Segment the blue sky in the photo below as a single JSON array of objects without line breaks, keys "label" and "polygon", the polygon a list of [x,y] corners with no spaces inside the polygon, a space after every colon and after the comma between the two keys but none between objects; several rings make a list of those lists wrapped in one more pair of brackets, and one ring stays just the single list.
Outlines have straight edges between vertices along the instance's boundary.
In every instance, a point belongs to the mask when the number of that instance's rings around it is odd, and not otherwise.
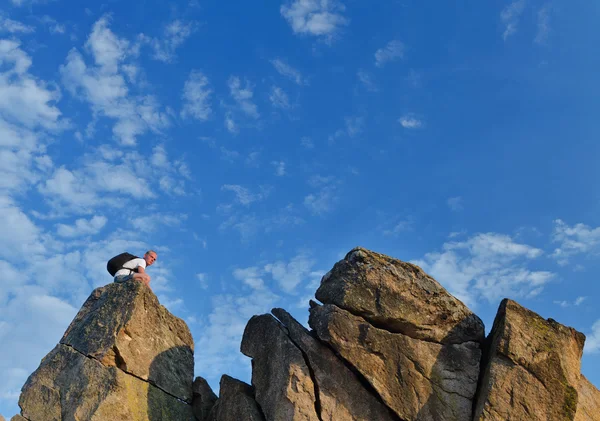
[{"label": "blue sky", "polygon": [[590,1],[528,0],[426,4],[417,1],[287,0],[257,6],[254,2],[157,1],[86,3],[71,1],[2,0],[0,10],[0,344],[0,413],[8,417],[17,412],[18,391],[44,355],[51,350],[93,288],[110,283],[105,261],[122,250],[142,254],[148,247],[158,251],[158,262],[148,270],[159,301],[188,323],[196,342],[196,374],[207,378],[216,391],[221,373],[250,381],[249,360],[237,351],[247,319],[276,307],[284,307],[305,324],[308,304],[323,274],[357,244],[420,265],[483,318],[488,332],[501,299],[507,296],[544,316],[574,327],[588,336],[581,370],[595,385],[600,385],[600,323],[598,278],[600,245],[599,166],[600,55],[599,5]]}]

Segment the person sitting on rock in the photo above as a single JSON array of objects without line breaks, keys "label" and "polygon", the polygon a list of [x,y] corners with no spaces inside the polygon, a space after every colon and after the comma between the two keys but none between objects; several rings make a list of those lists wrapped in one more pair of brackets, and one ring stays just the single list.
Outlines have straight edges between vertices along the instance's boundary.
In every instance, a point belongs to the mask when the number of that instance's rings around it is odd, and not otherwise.
[{"label": "person sitting on rock", "polygon": [[115,273],[114,282],[118,283],[125,282],[131,279],[142,282],[148,286],[150,282],[151,278],[145,271],[147,267],[152,265],[157,260],[157,254],[154,250],[149,250],[145,253],[143,258],[136,257],[122,264],[122,268]]}]

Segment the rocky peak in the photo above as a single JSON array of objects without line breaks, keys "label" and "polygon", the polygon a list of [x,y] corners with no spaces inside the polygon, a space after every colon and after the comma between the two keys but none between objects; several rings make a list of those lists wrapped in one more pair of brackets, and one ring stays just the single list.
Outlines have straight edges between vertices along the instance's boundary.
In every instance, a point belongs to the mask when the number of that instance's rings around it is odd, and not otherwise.
[{"label": "rocky peak", "polygon": [[580,374],[580,362],[585,336],[573,329],[544,318],[508,299],[501,303],[490,335],[484,339],[484,326],[479,318],[418,266],[361,248],[354,248],[324,276],[315,297],[322,303],[310,302],[309,330],[283,309],[274,309],[269,313],[250,318],[241,341],[241,352],[252,359],[252,385],[223,375],[218,398],[201,376],[193,382],[193,341],[186,324],[162,307],[153,293],[141,283],[111,284],[93,291],[59,342],[25,383],[19,402],[22,412],[10,421],[108,420],[115,421],[392,421],[549,420],[600,421],[600,391]]}]

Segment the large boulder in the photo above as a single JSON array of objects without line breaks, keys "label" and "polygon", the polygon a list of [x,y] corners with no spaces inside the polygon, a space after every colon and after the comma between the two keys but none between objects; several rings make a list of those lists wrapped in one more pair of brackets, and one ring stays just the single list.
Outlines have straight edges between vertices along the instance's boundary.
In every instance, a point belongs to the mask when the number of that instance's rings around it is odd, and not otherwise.
[{"label": "large boulder", "polygon": [[468,342],[484,342],[484,326],[481,320],[461,302],[450,294],[437,282],[417,266],[374,252],[359,247],[352,250],[324,276],[315,296],[320,301],[325,304],[333,304],[365,319],[371,324],[391,332],[400,333],[414,338],[432,342],[453,344]]},{"label": "large boulder", "polygon": [[309,324],[315,331],[320,340],[328,344],[346,361],[359,372],[401,420],[456,421],[471,420],[473,400],[477,385],[481,352],[478,342],[467,342],[460,344],[442,344],[415,339],[403,334],[389,332],[373,326],[363,318],[332,305],[319,306],[313,303],[310,313]]},{"label": "large boulder", "polygon": [[153,292],[141,282],[130,281],[123,283],[113,283],[93,291],[65,333],[60,343],[70,346],[86,356],[96,359],[106,366],[114,366],[141,379],[147,380],[180,399],[192,403],[193,355],[194,343],[188,327],[184,321],[172,315],[165,307],[161,306]]},{"label": "large boulder", "polygon": [[116,367],[107,367],[95,359],[89,358],[69,346],[58,344],[42,361],[41,365],[28,379],[19,400],[22,416],[29,421],[60,421],[64,420],[115,421],[147,421],[170,420],[193,421],[191,406],[147,382],[125,373]]},{"label": "large boulder", "polygon": [[285,328],[270,315],[252,316],[245,329],[241,345],[241,352],[245,355],[252,358],[252,384],[255,389],[256,401],[260,406],[267,421],[319,421],[317,398],[314,382],[307,364],[302,353],[291,341]]},{"label": "large boulder", "polygon": [[202,377],[198,377],[194,380],[193,387],[193,400],[192,404],[194,416],[196,417],[197,421],[204,421],[208,420],[209,415],[218,398],[206,380]]},{"label": "large boulder", "polygon": [[121,284],[113,284],[94,290],[67,330],[59,344],[42,361],[39,367],[28,379],[22,390],[19,402],[22,416],[30,421],[49,421],[66,419],[127,421],[192,420],[193,343],[189,330],[184,322],[172,315],[162,306],[149,288],[140,282],[131,281]]},{"label": "large boulder", "polygon": [[317,392],[319,401],[320,417],[321,421],[391,421],[396,419],[392,412],[379,400],[377,395],[366,389],[357,376],[336,356],[332,350],[310,334],[308,330],[299,323],[288,313],[282,309],[273,309],[272,313],[286,326],[291,340],[302,352],[313,375],[313,380],[317,386]]},{"label": "large boulder", "polygon": [[223,374],[220,383],[220,390],[219,397],[210,414],[209,421],[265,421],[264,417],[259,407],[254,398],[254,392],[251,386],[243,382]]},{"label": "large boulder", "polygon": [[551,319],[545,320],[537,314],[506,298],[500,305],[489,339],[489,351],[484,358],[483,373],[474,416],[474,420],[573,420],[577,411],[580,380],[580,359],[582,355],[585,336],[573,329],[562,325]]},{"label": "large boulder", "polygon": [[600,421],[600,391],[593,385],[582,375],[577,389],[578,393],[578,402],[577,411],[574,420],[577,421]]}]

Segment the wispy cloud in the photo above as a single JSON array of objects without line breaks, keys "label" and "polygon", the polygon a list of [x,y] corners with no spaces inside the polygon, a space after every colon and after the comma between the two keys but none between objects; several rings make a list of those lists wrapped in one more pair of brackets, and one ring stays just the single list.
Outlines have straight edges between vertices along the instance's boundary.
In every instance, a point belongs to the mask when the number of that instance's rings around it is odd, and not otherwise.
[{"label": "wispy cloud", "polygon": [[377,50],[375,54],[375,63],[377,67],[383,67],[386,63],[394,61],[403,58],[405,49],[404,45],[401,41],[397,40],[392,40],[384,47]]},{"label": "wispy cloud", "polygon": [[309,179],[309,183],[316,191],[305,196],[304,201],[304,206],[314,215],[323,215],[332,211],[335,207],[339,199],[337,192],[339,181],[333,177],[324,177],[319,175],[315,175]]},{"label": "wispy cloud", "polygon": [[379,90],[371,74],[361,69],[357,72],[357,77],[358,79],[367,90],[371,92],[376,92]]},{"label": "wispy cloud", "polygon": [[[117,37],[109,28],[109,19],[106,15],[96,22],[86,44],[86,49],[92,53],[96,66],[88,66],[83,57],[75,48],[68,53],[66,64],[60,69],[64,85],[76,97],[89,102],[95,114],[103,115],[117,121],[113,127],[113,134],[122,144],[131,146],[136,144],[136,138],[150,130],[156,133],[169,126],[170,122],[167,114],[159,110],[159,105],[156,99],[150,95],[144,95],[134,96],[130,95],[126,78],[125,61],[130,53],[130,44],[127,40]],[[129,71],[136,66],[129,64]]]},{"label": "wispy cloud", "polygon": [[185,83],[182,96],[184,103],[181,115],[183,119],[190,117],[203,121],[208,120],[212,114],[211,101],[212,90],[209,87],[209,82],[207,77],[202,73],[198,71],[192,71]]},{"label": "wispy cloud", "polygon": [[77,219],[73,225],[57,224],[56,229],[58,235],[62,237],[72,238],[77,237],[97,234],[105,225],[107,221],[107,217],[95,215],[90,219]]},{"label": "wispy cloud", "polygon": [[35,32],[35,28],[31,26],[22,23],[5,17],[0,14],[0,33],[8,33],[15,34],[17,33],[26,34]]},{"label": "wispy cloud", "polygon": [[552,255],[560,265],[566,265],[571,257],[580,254],[586,254],[597,253],[600,245],[600,227],[593,228],[581,223],[571,226],[567,225],[564,221],[558,219],[554,221],[554,230],[552,236],[553,241],[560,244],[554,251]]},{"label": "wispy cloud", "polygon": [[261,187],[261,192],[257,193],[253,193],[248,189],[239,185],[231,185],[227,184],[222,186],[221,190],[226,191],[230,191],[234,192],[236,197],[236,201],[240,204],[247,206],[252,203],[258,201],[263,200],[270,193],[268,188]]},{"label": "wispy cloud", "polygon": [[402,126],[403,127],[407,129],[419,129],[424,127],[424,122],[419,117],[412,113],[409,113],[399,118],[399,120],[398,120]]},{"label": "wispy cloud", "polygon": [[175,20],[165,27],[162,37],[157,38],[152,38],[140,33],[138,37],[138,43],[143,44],[147,44],[151,46],[153,50],[153,58],[163,62],[172,62],[175,58],[176,49],[182,45],[197,29],[198,25],[194,22],[184,22],[180,20]]},{"label": "wispy cloud", "polygon": [[551,30],[550,25],[550,14],[551,8],[550,4],[547,4],[538,11],[537,16],[537,32],[535,37],[534,42],[538,44],[545,44],[547,41]]},{"label": "wispy cloud", "polygon": [[269,94],[269,98],[274,108],[289,109],[290,107],[289,99],[286,93],[279,87],[273,86]]},{"label": "wispy cloud", "polygon": [[348,24],[349,20],[341,14],[345,11],[345,6],[340,1],[334,0],[292,0],[281,6],[280,10],[281,14],[288,22],[295,34],[306,34],[330,39],[339,32],[342,27]]},{"label": "wispy cloud", "polygon": [[456,212],[464,210],[463,205],[463,201],[462,197],[458,196],[456,197],[452,197],[447,200],[448,205],[451,210]]},{"label": "wispy cloud", "polygon": [[502,22],[504,26],[503,39],[506,41],[508,38],[516,33],[520,17],[523,12],[526,2],[525,0],[515,0],[504,8],[501,13],[500,17]]},{"label": "wispy cloud", "polygon": [[283,161],[272,161],[271,163],[275,168],[275,175],[279,177],[284,176],[286,173],[286,163]]},{"label": "wispy cloud", "polygon": [[543,254],[542,250],[523,244],[515,242],[510,236],[494,233],[476,234],[465,241],[455,242],[448,242],[443,245],[441,252],[428,253],[423,259],[412,262],[418,265],[440,282],[452,293],[468,305],[474,306],[481,298],[485,299],[490,303],[494,303],[507,296],[518,298],[535,296],[541,292],[545,284],[554,279],[554,274],[547,271],[534,271],[527,268],[528,262],[539,257]]},{"label": "wispy cloud", "polygon": [[228,86],[232,97],[236,102],[242,111],[247,115],[255,119],[259,118],[260,115],[256,105],[252,102],[253,94],[253,86],[247,81],[244,88],[239,77],[231,76],[228,82]]},{"label": "wispy cloud", "polygon": [[591,333],[586,335],[586,339],[584,349],[584,354],[596,354],[600,352],[600,320],[598,320],[591,326]]},{"label": "wispy cloud", "polygon": [[305,85],[309,82],[303,77],[301,73],[290,65],[285,61],[279,58],[277,58],[270,61],[271,63],[280,74],[290,79],[299,85]]}]

